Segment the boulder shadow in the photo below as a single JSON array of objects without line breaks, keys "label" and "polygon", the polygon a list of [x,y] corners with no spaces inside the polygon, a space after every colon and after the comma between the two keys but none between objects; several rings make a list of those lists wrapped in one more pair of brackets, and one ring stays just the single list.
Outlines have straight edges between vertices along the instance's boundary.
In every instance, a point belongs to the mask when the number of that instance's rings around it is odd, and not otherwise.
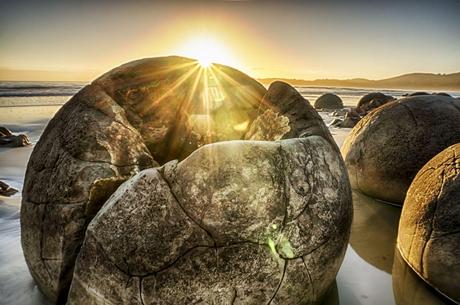
[{"label": "boulder shadow", "polygon": [[394,251],[395,247],[401,208],[381,202],[356,191],[353,191],[353,199],[354,215],[351,230],[350,240],[349,242],[351,246],[356,252],[360,256],[367,262],[381,270],[391,274],[392,270]]},{"label": "boulder shadow", "polygon": [[396,305],[416,305],[420,304],[443,305],[454,305],[455,303],[443,296],[419,277],[404,260],[398,250],[396,248],[394,255],[394,261],[392,273],[393,291]]}]

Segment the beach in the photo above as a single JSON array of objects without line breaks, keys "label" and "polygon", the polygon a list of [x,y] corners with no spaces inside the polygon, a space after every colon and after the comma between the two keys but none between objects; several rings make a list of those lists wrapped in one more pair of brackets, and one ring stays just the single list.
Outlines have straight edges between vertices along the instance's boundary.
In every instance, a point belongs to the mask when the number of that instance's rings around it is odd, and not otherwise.
[{"label": "beach", "polygon": [[[30,138],[32,145],[19,148],[0,148],[0,180],[21,191],[11,197],[0,197],[0,305],[15,304],[50,304],[42,295],[34,283],[26,265],[21,248],[19,214],[21,202],[21,193],[28,159],[48,122],[70,96],[81,88],[82,84],[73,84],[69,86],[44,84],[42,88],[26,84],[21,87],[0,91],[0,125],[8,128],[14,133],[24,133]],[[327,304],[342,304],[349,305],[356,304],[369,305],[420,304],[412,295],[423,296],[424,304],[446,304],[443,300],[427,285],[399,260],[394,263],[395,242],[401,209],[375,200],[357,192],[353,192],[354,215],[348,249],[336,280],[336,289],[332,289],[327,298]],[[333,88],[317,88],[297,87],[298,91],[312,103],[321,93],[333,92],[342,97],[345,107],[355,106],[359,97],[371,91],[367,89]],[[330,127],[331,134],[340,148],[351,129]],[[321,112],[321,116],[328,126],[334,118],[331,113]],[[403,90],[387,90],[382,92],[398,97],[407,92]],[[393,287],[412,287],[402,292]],[[449,92],[458,97],[458,92]]]}]

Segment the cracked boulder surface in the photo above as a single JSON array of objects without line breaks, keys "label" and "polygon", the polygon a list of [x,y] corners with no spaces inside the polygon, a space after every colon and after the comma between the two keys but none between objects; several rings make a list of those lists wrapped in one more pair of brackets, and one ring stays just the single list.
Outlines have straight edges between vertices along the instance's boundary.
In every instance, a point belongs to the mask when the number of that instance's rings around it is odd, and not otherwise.
[{"label": "cracked boulder surface", "polygon": [[[67,305],[86,304],[252,304],[318,304],[333,282],[343,259],[348,241],[352,215],[351,189],[343,159],[329,132],[317,113],[297,91],[285,83],[277,82],[270,87],[245,137],[251,139],[212,143],[199,148],[182,161],[174,160],[157,167],[144,170],[122,184],[108,200],[89,224],[84,242],[77,260]],[[284,138],[291,131],[293,138]]]},{"label": "cracked boulder surface", "polygon": [[342,151],[349,174],[352,187],[357,190],[372,197],[399,205],[403,204],[407,190],[418,171],[433,157],[446,148],[460,141],[460,101],[453,98],[436,95],[423,95],[400,99],[383,105],[367,114],[353,129],[346,139],[342,147]]},{"label": "cracked boulder surface", "polygon": [[458,303],[460,302],[460,284],[458,280],[460,276],[460,259],[458,252],[460,241],[460,144],[456,144],[449,147],[434,157],[421,169],[410,186],[401,214],[397,243],[401,255],[414,271],[433,287]]},{"label": "cracked boulder surface", "polygon": [[[40,290],[54,303],[62,303],[66,301],[73,273],[75,260],[83,242],[87,225],[105,202],[121,183],[142,170],[154,167],[174,159],[182,160],[198,147],[207,143],[227,139],[240,139],[245,133],[250,122],[256,115],[266,89],[252,78],[230,67],[214,64],[212,70],[204,71],[195,60],[174,56],[138,60],[113,69],[82,89],[64,105],[50,122],[34,149],[29,161],[25,178],[21,211],[21,237],[23,250],[28,267]],[[203,121],[207,127],[203,131]]]}]

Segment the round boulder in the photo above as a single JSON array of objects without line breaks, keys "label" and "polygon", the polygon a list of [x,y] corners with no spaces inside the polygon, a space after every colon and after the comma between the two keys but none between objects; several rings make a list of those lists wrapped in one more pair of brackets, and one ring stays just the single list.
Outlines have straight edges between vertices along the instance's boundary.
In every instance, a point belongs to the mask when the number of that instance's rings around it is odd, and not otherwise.
[{"label": "round boulder", "polygon": [[66,300],[72,277],[75,261],[83,241],[87,225],[107,199],[121,183],[143,169],[150,168],[174,159],[183,159],[203,144],[223,140],[240,139],[247,132],[247,127],[257,114],[260,102],[266,90],[259,82],[232,68],[221,65],[213,65],[212,73],[206,73],[195,60],[175,56],[138,60],[113,69],[82,89],[61,108],[50,122],[35,147],[29,161],[25,178],[21,211],[21,223],[22,245],[26,261],[33,277],[41,291],[53,302],[62,303]]},{"label": "round boulder", "polygon": [[397,204],[403,203],[407,189],[420,168],[435,155],[447,147],[460,141],[460,102],[452,98],[436,95],[429,95],[404,98],[384,105],[370,112],[356,125],[346,139],[342,147],[342,151],[349,174],[352,187],[372,197]]},{"label": "round boulder", "polygon": [[335,94],[330,93],[326,93],[317,98],[315,102],[314,107],[317,109],[341,109],[344,107],[341,98]]},{"label": "round boulder", "polygon": [[318,304],[333,284],[347,246],[352,215],[351,193],[346,170],[338,149],[319,115],[297,91],[285,83],[277,82],[271,85],[262,101],[263,106],[249,127],[244,140],[219,142],[203,146],[181,161],[171,161],[162,166],[142,171],[122,185],[108,200],[87,228],[85,240],[78,258],[70,291],[68,304],[294,304]]},{"label": "round boulder", "polygon": [[460,279],[460,258],[458,254],[460,240],[460,143],[451,146],[444,150],[433,158],[420,170],[409,188],[404,204],[401,215],[397,242],[399,251],[404,259],[419,276],[439,291],[455,301],[460,303],[460,282],[456,279]]},{"label": "round boulder", "polygon": [[444,92],[436,92],[438,93],[434,93],[432,94],[438,95],[450,97],[453,97],[449,94]]},{"label": "round boulder", "polygon": [[384,94],[380,92],[371,92],[367,94],[366,94],[359,99],[357,106],[358,108],[374,100],[383,101],[385,101],[395,99],[391,96],[389,96]]},{"label": "round boulder", "polygon": [[406,95],[409,97],[414,96],[429,95],[429,93],[420,91],[418,92],[414,92]]},{"label": "round boulder", "polygon": [[358,102],[356,109],[362,115],[378,107],[391,101],[396,100],[391,96],[389,96],[379,92],[372,92],[374,93],[369,93],[363,96]]}]

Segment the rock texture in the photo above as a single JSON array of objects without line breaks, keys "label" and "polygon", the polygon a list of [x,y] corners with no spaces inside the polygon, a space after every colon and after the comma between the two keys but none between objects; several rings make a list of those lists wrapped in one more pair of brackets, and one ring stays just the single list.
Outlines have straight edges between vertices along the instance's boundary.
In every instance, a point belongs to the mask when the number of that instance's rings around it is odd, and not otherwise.
[{"label": "rock texture", "polygon": [[317,109],[339,109],[343,108],[343,103],[340,97],[335,94],[329,93],[328,93],[321,95],[315,102],[314,107]]},{"label": "rock texture", "polygon": [[[162,166],[142,171],[122,185],[108,200],[88,227],[74,273],[68,304],[317,304],[333,283],[347,246],[352,215],[351,194],[346,170],[340,154],[327,129],[313,108],[289,84],[275,83],[269,89],[259,110],[259,117],[253,121],[247,135],[253,140],[222,142],[202,146],[181,162],[171,161]],[[259,131],[265,129],[279,141],[274,141]],[[273,133],[268,119],[275,119]]]},{"label": "rock texture", "polygon": [[431,285],[441,292],[457,302],[460,302],[460,284],[458,280],[460,276],[460,258],[458,254],[460,242],[460,144],[456,144],[444,150],[433,158],[420,170],[409,188],[402,212],[400,221],[398,237],[398,248],[402,256],[412,268],[416,272]]},{"label": "rock texture", "polygon": [[452,98],[436,95],[422,95],[403,99],[383,105],[368,114],[356,125],[343,144],[342,151],[349,174],[352,187],[370,196],[383,200],[399,204],[403,203],[407,189],[418,171],[431,158],[447,147],[460,141],[460,104],[458,100]]},{"label": "rock texture", "polygon": [[[259,116],[254,120],[245,136],[245,140],[274,140],[305,137],[312,135],[318,135],[324,137],[333,147],[337,147],[331,135],[320,116],[302,96],[292,87],[284,82],[276,81],[271,84],[267,92],[263,97],[259,111]],[[280,130],[279,125],[283,126],[282,132],[278,132],[278,136],[268,136],[275,130]]]},{"label": "rock texture", "polygon": [[[224,139],[239,139],[246,133],[248,124],[257,114],[261,98],[266,92],[264,87],[246,75],[230,67],[213,65],[213,74],[203,72],[196,61],[179,57],[164,57],[135,61],[112,70],[85,87],[63,106],[50,122],[34,149],[29,162],[24,183],[21,217],[22,244],[27,264],[38,286],[48,298],[57,303],[65,302],[72,277],[75,260],[84,238],[86,227],[105,201],[121,183],[141,170],[153,167],[173,159],[183,159],[199,147],[207,143]],[[197,122],[202,116],[206,116],[206,129],[202,130]]]}]

